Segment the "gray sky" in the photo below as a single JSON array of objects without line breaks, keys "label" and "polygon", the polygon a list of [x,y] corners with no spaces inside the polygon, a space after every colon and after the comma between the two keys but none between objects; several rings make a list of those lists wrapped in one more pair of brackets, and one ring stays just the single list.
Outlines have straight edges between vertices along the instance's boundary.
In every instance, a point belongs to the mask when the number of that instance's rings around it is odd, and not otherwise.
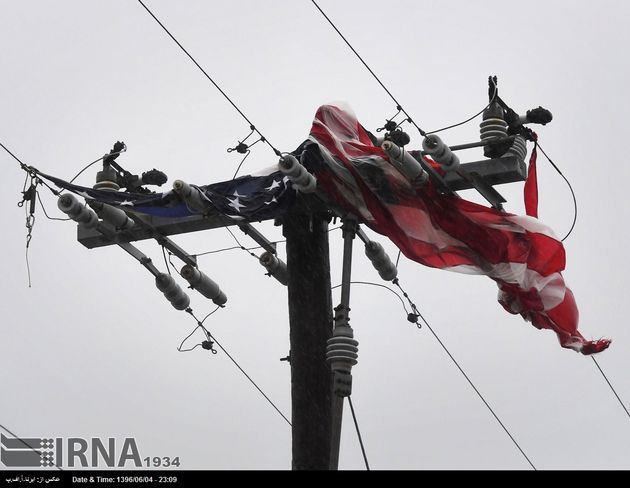
[{"label": "gray sky", "polygon": [[[24,211],[17,207],[24,176],[12,159],[1,154],[3,173],[0,183],[3,214],[0,349],[0,422],[22,436],[136,437],[142,456],[179,456],[185,469],[288,469],[291,461],[290,429],[222,354],[178,353],[175,348],[195,324],[187,315],[173,309],[153,285],[153,278],[118,247],[87,250],[77,242],[74,223],[47,221],[39,208],[30,253],[33,288],[26,287]],[[580,213],[576,229],[567,241],[566,281],[577,296],[582,332],[587,338],[612,337],[613,344],[597,358],[626,404],[630,401],[630,334],[626,317],[629,235],[624,188],[630,174],[623,156],[629,104],[628,2],[532,1],[525,4],[495,1],[320,1],[322,6],[423,129],[430,130],[465,119],[487,103],[487,75],[497,74],[502,97],[518,111],[544,105],[555,114],[552,124],[537,129],[542,146],[574,184]],[[240,159],[225,150],[248,133],[248,127],[136,1],[1,1],[0,140],[28,164],[66,179],[123,139],[130,149],[118,161],[132,172],[158,167],[174,178],[201,184],[230,179]],[[560,348],[552,331],[538,331],[496,304],[496,287],[490,279],[429,269],[402,258],[400,281],[536,466],[541,469],[630,469],[630,422],[590,359]],[[396,111],[391,101],[307,0],[213,2],[148,0],[147,4],[278,148],[291,151],[306,138],[316,107],[334,99],[348,102],[366,127],[375,129]],[[352,394],[371,466],[377,469],[528,469],[526,462],[430,334],[408,323],[396,297],[378,288],[356,286],[351,293],[352,322],[360,347]],[[200,258],[200,268],[216,280],[228,294],[228,306],[207,320],[208,327],[287,415],[290,411],[290,368],[278,359],[288,354],[287,292],[248,255],[237,250]],[[571,193],[543,158],[539,156],[540,218],[563,236],[572,220]],[[174,238],[190,253],[234,245],[227,231],[214,230]],[[348,413],[342,436],[340,469],[363,469],[362,458]],[[242,169],[246,174],[276,162],[268,148],[257,145]],[[446,143],[458,144],[478,139],[477,121],[443,134]],[[522,183],[498,188],[508,199],[507,211],[523,214]],[[331,233],[332,281],[340,282],[341,234]],[[357,250],[354,278],[377,281],[379,277]],[[157,243],[145,241],[138,246],[164,268]],[[212,304],[192,292],[192,306],[200,316],[212,310]],[[281,239],[281,230],[268,223],[257,227],[271,239]],[[49,213],[59,215],[53,195],[41,192]],[[90,186],[95,173],[90,170],[77,181]],[[464,153],[463,161],[479,160],[480,150]],[[411,131],[412,147],[420,147],[420,137]],[[381,237],[379,241],[395,256],[394,246]]]}]

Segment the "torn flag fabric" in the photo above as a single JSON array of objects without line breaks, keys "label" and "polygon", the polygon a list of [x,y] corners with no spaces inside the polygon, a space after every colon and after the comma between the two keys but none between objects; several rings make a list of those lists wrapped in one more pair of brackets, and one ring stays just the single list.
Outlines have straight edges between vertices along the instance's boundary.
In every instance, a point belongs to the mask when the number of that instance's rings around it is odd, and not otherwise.
[{"label": "torn flag fabric", "polygon": [[333,204],[356,216],[373,230],[390,238],[408,258],[427,266],[458,272],[490,276],[499,286],[499,302],[510,313],[520,315],[539,329],[551,329],[556,333],[562,347],[573,349],[584,354],[600,352],[609,346],[609,340],[588,341],[578,332],[578,310],[571,290],[566,287],[561,271],[565,268],[565,252],[563,246],[550,229],[535,218],[510,214],[450,195],[438,193],[430,182],[419,189],[413,188],[380,147],[375,146],[367,132],[351,112],[332,105],[325,105],[317,111],[310,134],[311,144],[305,146],[301,162],[317,176],[318,187]]},{"label": "torn flag fabric", "polygon": [[[230,180],[197,187],[208,205],[208,213],[217,213],[234,220],[261,221],[281,216],[294,203],[296,192],[292,188],[292,183],[274,166],[256,174],[243,176]],[[182,218],[201,213],[188,207],[174,191],[147,194],[97,189],[76,185],[38,171],[38,175],[50,181],[60,188],[64,189],[90,200],[94,200],[121,208],[122,210],[159,217]]]}]

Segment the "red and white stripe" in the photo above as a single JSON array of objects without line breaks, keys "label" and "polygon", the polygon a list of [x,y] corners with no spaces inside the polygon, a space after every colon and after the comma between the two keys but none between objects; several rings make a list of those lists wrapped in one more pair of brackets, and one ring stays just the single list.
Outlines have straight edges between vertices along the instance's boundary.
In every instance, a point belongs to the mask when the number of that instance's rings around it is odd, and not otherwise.
[{"label": "red and white stripe", "polygon": [[[608,347],[610,340],[588,341],[578,332],[578,312],[572,292],[566,286],[561,272],[565,267],[565,252],[562,244],[549,228],[533,217],[514,215],[468,201],[453,195],[442,195],[429,183],[417,191],[413,188],[380,147],[374,146],[369,136],[352,113],[332,105],[325,105],[318,110],[311,130],[310,139],[318,144],[325,165],[315,166],[318,186],[332,203],[357,216],[373,230],[389,237],[407,257],[427,266],[458,272],[487,275],[499,286],[499,301],[508,312],[521,315],[536,327],[555,330],[562,346],[587,354],[598,352]],[[382,195],[364,170],[367,166],[378,171],[396,197],[394,202]]]}]

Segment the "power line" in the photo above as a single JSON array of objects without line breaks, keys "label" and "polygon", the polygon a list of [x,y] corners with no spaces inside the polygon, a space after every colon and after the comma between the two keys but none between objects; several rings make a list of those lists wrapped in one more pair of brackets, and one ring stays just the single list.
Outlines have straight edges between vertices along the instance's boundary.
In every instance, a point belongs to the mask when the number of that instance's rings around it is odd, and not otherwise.
[{"label": "power line", "polygon": [[518,443],[480,392],[466,373],[447,348],[428,322],[421,314],[420,316],[423,321],[434,337],[462,374],[493,416],[509,437],[513,443],[518,449],[529,464],[535,471],[537,469]]},{"label": "power line", "polygon": [[39,192],[36,192],[36,195],[44,214],[49,220],[58,221],[69,221],[72,219],[68,218],[64,218],[54,217],[49,216],[44,205],[42,200],[39,194]]},{"label": "power line", "polygon": [[235,235],[229,228],[228,226],[225,226],[225,228],[235,241],[240,248],[241,249],[247,252],[252,256],[257,259],[259,259],[259,257],[257,256],[241,244],[240,242]]},{"label": "power line", "polygon": [[[397,279],[393,281],[398,287],[409,302],[412,309],[422,320],[426,325],[434,337],[450,358],[491,413],[533,469],[536,470],[534,465],[507,428],[503,423],[463,369],[455,359],[425,318],[420,312],[400,285]],[[394,290],[387,286],[376,283],[368,282],[354,281],[350,284],[363,284],[377,286],[387,289],[398,297],[401,302],[406,313],[408,311],[401,296]],[[337,285],[331,289],[337,288],[342,285]]]},{"label": "power line", "polygon": [[608,384],[610,388],[614,394],[624,410],[626,414],[630,417],[630,413],[625,405],[619,396],[609,380],[596,360],[592,355],[591,358]]},{"label": "power line", "polygon": [[370,471],[370,469],[363,442],[358,423],[353,405],[351,395],[347,397],[349,405],[351,410],[352,416],[357,434],[364,461],[367,471]]},{"label": "power line", "polygon": [[[11,431],[7,428],[1,424],[0,423],[0,428],[9,434],[14,438],[18,440],[28,448],[37,453],[37,454],[41,454],[41,452],[37,450],[21,438],[16,435]],[[55,465],[55,466],[58,470],[62,471],[64,470],[60,467]]]},{"label": "power line", "polygon": [[234,180],[237,176],[243,164],[252,151],[248,150],[247,151],[245,155],[239,164],[233,176],[232,180]]},{"label": "power line", "polygon": [[[385,285],[377,283],[364,281],[351,281],[350,284],[357,284],[374,286],[379,287],[386,289],[395,295],[400,301],[405,312],[408,313],[408,310],[405,304],[403,299],[396,291],[389,287]],[[331,287],[331,291],[342,286],[341,284]]]},{"label": "power line", "polygon": [[25,164],[14,154],[1,142],[0,141],[0,146],[12,157],[18,162],[23,170],[29,172],[30,168]]},{"label": "power line", "polygon": [[194,314],[191,309],[187,309],[187,311],[197,322],[198,326],[202,328],[206,334],[208,338],[212,340],[218,346],[249,381],[259,392],[276,411],[291,427],[292,424],[288,419],[275,404],[256,383],[220,343],[203,325]]},{"label": "power line", "polygon": [[360,55],[332,21],[317,3],[315,0],[310,0],[337,33],[356,56],[364,66],[396,104],[398,110],[402,111],[405,115],[410,123],[415,126],[421,135],[425,136],[426,134],[416,123],[389,90]]},{"label": "power line", "polygon": [[90,163],[89,163],[78,172],[69,182],[69,183],[73,183],[82,173],[95,164],[101,161],[106,157],[116,156],[119,155],[127,150],[126,145],[122,150],[114,152],[112,152],[98,158]]},{"label": "power line", "polygon": [[277,156],[281,156],[281,152],[276,149],[263,135],[254,125],[244,113],[217,83],[213,79],[195,59],[171,33],[165,26],[153,13],[145,4],[142,0],[137,0],[151,16],[160,26],[177,45],[188,57],[223,96],[241,116],[250,126],[251,130],[255,131],[260,137],[262,141],[269,145],[269,146]]},{"label": "power line", "polygon": [[545,157],[552,166],[564,180],[568,186],[572,196],[574,208],[574,215],[572,223],[570,228],[568,232],[561,240],[563,243],[573,231],[576,224],[578,213],[578,206],[576,197],[575,193],[571,184],[559,168],[551,159],[537,141],[536,143],[537,147],[539,148]]},{"label": "power line", "polygon": [[495,81],[491,78],[489,79],[493,82],[494,88],[493,96],[487,105],[477,113],[463,121],[435,130],[427,132],[427,135],[437,133],[463,125],[471,121],[483,113],[493,103],[496,98],[498,94],[498,87]]}]

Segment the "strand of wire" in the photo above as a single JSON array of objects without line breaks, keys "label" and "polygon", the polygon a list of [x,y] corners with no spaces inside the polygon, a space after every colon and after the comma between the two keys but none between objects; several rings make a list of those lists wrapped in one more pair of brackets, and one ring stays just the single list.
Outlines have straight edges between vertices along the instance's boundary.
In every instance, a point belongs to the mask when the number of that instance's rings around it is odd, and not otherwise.
[{"label": "strand of wire", "polygon": [[[421,313],[405,291],[402,288],[399,283],[395,283],[401,291],[418,317],[420,317],[440,345],[450,358],[491,413],[533,469],[536,470],[536,468],[507,428],[499,418],[469,377],[450,352],[430,325],[426,319]],[[408,314],[408,310],[401,295],[391,288],[381,284],[371,282],[357,281],[351,281],[351,284],[360,284],[380,287],[388,290],[398,297],[406,313]],[[330,289],[338,288],[342,285],[336,285]]]},{"label": "strand of wire", "polygon": [[411,117],[380,79],[360,55],[328,16],[317,3],[315,0],[310,0],[346,44],[369,72],[385,91],[396,105],[398,110],[404,113],[408,120],[419,132],[424,137],[426,134]]},{"label": "strand of wire", "polygon": [[258,260],[259,258],[258,256],[249,250],[244,246],[241,243],[232,231],[226,226],[225,228],[235,241],[240,248],[241,249],[249,254],[253,257]]},{"label": "strand of wire", "polygon": [[69,182],[69,183],[73,183],[80,175],[92,166],[103,160],[105,157],[110,156],[115,156],[119,155],[127,150],[126,147],[123,150],[115,152],[110,153],[106,155],[100,157],[88,164],[75,175]]},{"label": "strand of wire", "polygon": [[[177,274],[177,275],[181,276],[181,274],[179,270],[177,268],[172,262],[171,257],[172,259],[173,254],[171,251],[167,250],[168,256],[168,262],[173,269]],[[170,275],[170,270],[169,273]]]},{"label": "strand of wire", "polygon": [[624,410],[627,416],[630,418],[630,412],[621,399],[614,388],[604,372],[597,361],[592,355],[591,358],[599,370],[602,375],[615,396]]},{"label": "strand of wire", "polygon": [[174,36],[146,5],[142,0],[137,0],[141,5],[166,33],[186,55],[221,94],[240,115],[256,132],[261,138],[274,152],[277,156],[281,156],[280,151],[275,148],[267,138],[259,131],[245,114],[216,82]]},{"label": "strand of wire", "polygon": [[[233,246],[199,253],[193,255],[194,257],[198,257],[206,255],[214,254],[237,249],[242,250],[241,244],[237,246]],[[255,246],[251,247],[245,248],[246,251],[251,251],[261,249],[263,249],[263,246]],[[282,239],[284,240],[272,241],[269,243],[272,245],[281,244],[286,242],[286,239]],[[335,227],[328,230],[330,232],[341,228],[341,226]]]},{"label": "strand of wire", "polygon": [[352,395],[348,396],[348,401],[351,411],[351,412],[358,438],[364,461],[367,471],[370,471],[369,463],[367,457],[365,450],[364,445],[360,431],[354,408],[351,396]]},{"label": "strand of wire", "polygon": [[421,129],[384,84],[341,32],[328,16],[317,3],[315,0],[311,0],[311,1],[328,22],[365,67],[381,86],[397,106],[398,111],[403,113],[407,117],[407,121],[411,123],[419,132],[423,137],[429,134],[433,134],[457,127],[465,124],[471,121],[483,113],[493,102],[495,100],[498,93],[498,86],[493,81],[494,87],[493,95],[489,103],[482,109],[474,115],[462,121],[439,129],[426,132]]},{"label": "strand of wire", "polygon": [[398,278],[396,278],[391,282],[398,287],[405,298],[408,302],[411,309],[413,313],[408,315],[408,320],[413,323],[415,323],[418,328],[421,328],[421,324],[418,322],[418,318],[421,318],[425,323],[426,321],[422,314],[416,305],[411,299],[405,290],[401,286]]},{"label": "strand of wire", "polygon": [[22,169],[28,173],[31,169],[30,167],[25,164],[12,152],[1,142],[0,141],[0,146],[12,157],[20,164],[21,169]]},{"label": "strand of wire", "polygon": [[169,263],[167,260],[165,247],[162,244],[161,248],[164,261],[168,274],[172,276],[169,265]]},{"label": "strand of wire", "polygon": [[[409,312],[401,295],[399,294],[393,289],[385,285],[373,282],[363,281],[351,281],[350,284],[354,284],[365,285],[373,286],[383,288],[389,291],[395,295],[399,300],[406,314],[410,313]],[[331,291],[341,287],[343,285],[341,284],[331,287]]]},{"label": "strand of wire", "polygon": [[[0,428],[19,441],[25,446],[33,451],[38,454],[40,454],[40,450],[35,449],[34,447],[30,445],[23,439],[14,434],[13,432],[6,427],[4,425],[0,424]],[[60,467],[55,465],[56,469],[60,470],[58,471],[62,471],[64,470]]]},{"label": "strand of wire", "polygon": [[41,207],[44,214],[49,220],[58,221],[69,221],[72,219],[68,218],[52,217],[48,214],[41,198],[39,192],[36,192],[36,195]]},{"label": "strand of wire", "polygon": [[214,342],[249,381],[276,411],[287,423],[290,427],[292,424],[288,419],[269,397],[265,393],[247,373],[241,366],[232,356],[226,349],[203,325],[197,318],[191,310],[189,314],[197,321],[198,325],[202,327],[206,333],[208,338]]},{"label": "strand of wire", "polygon": [[572,223],[570,228],[567,234],[560,240],[563,242],[568,238],[573,231],[575,227],[578,215],[578,206],[576,196],[572,186],[570,182],[555,163],[551,159],[537,141],[536,143],[537,147],[538,147],[548,161],[552,166],[564,180],[568,186],[572,196],[574,208],[574,214]]},{"label": "strand of wire", "polygon": [[537,470],[535,466],[516,440],[478,389],[464,370],[451,353],[423,315],[418,310],[399,283],[397,285],[408,299],[412,306],[439,344],[462,374],[472,388],[485,405],[492,415],[502,428],[517,448],[533,470]]},{"label": "strand of wire", "polygon": [[207,318],[208,318],[216,312],[221,308],[221,306],[217,306],[214,310],[208,313],[197,325],[182,341],[177,349],[180,352],[189,352],[202,345],[201,343],[197,343],[196,345],[191,348],[187,349],[182,349],[183,345],[199,328],[202,328],[207,338],[209,338],[209,332],[203,325]]},{"label": "strand of wire", "polygon": [[243,164],[250,154],[252,152],[249,150],[248,149],[245,155],[239,164],[233,176],[232,180],[234,180],[237,176]]},{"label": "strand of wire", "polygon": [[482,109],[474,115],[460,122],[438,129],[427,132],[427,135],[433,134],[454,128],[465,124],[473,120],[479,116],[483,114],[483,113],[495,100],[498,94],[498,87],[495,81],[491,79],[493,83],[494,87],[493,95],[490,100],[488,104]]}]

